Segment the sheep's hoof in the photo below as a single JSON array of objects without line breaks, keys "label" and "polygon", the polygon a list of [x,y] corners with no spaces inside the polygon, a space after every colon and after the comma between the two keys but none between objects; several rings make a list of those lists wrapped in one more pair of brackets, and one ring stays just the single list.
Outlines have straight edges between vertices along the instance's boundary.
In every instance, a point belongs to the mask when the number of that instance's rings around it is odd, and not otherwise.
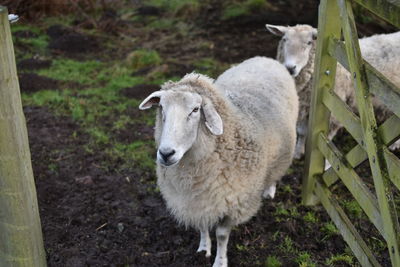
[{"label": "sheep's hoof", "polygon": [[295,151],[293,158],[297,160],[301,159],[304,153],[304,152]]},{"label": "sheep's hoof", "polygon": [[263,197],[267,199],[274,199],[274,198],[276,191],[276,187],[277,186],[274,185],[270,186],[266,189],[265,190],[263,194]]},{"label": "sheep's hoof", "polygon": [[216,258],[214,263],[212,267],[228,267],[228,261],[227,257],[223,258]]},{"label": "sheep's hoof", "polygon": [[211,248],[206,248],[208,247],[204,244],[205,245],[200,245],[200,246],[197,251],[197,253],[205,252],[205,257],[207,257],[207,258],[211,256]]},{"label": "sheep's hoof", "polygon": [[400,139],[398,140],[389,147],[390,150],[393,151],[398,150],[400,147]]}]

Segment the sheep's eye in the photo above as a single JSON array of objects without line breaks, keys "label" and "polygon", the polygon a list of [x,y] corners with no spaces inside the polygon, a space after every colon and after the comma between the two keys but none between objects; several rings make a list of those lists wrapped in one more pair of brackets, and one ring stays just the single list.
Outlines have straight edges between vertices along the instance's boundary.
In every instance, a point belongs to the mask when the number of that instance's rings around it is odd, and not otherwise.
[{"label": "sheep's eye", "polygon": [[287,38],[283,38],[282,41],[285,42],[287,41]]},{"label": "sheep's eye", "polygon": [[311,45],[312,43],[312,41],[310,41],[306,44]]},{"label": "sheep's eye", "polygon": [[193,109],[192,112],[193,113],[195,113],[199,111],[199,107],[197,107]]}]

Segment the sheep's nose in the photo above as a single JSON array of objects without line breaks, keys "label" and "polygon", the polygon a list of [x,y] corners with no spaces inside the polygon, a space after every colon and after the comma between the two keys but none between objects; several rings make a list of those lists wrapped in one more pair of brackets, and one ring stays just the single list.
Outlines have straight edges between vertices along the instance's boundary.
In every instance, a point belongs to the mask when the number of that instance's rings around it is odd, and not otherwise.
[{"label": "sheep's nose", "polygon": [[159,149],[159,153],[162,158],[164,162],[167,162],[170,157],[175,154],[175,150],[168,148],[164,149]]},{"label": "sheep's nose", "polygon": [[286,65],[286,67],[290,74],[293,75],[295,73],[296,67],[295,65]]}]

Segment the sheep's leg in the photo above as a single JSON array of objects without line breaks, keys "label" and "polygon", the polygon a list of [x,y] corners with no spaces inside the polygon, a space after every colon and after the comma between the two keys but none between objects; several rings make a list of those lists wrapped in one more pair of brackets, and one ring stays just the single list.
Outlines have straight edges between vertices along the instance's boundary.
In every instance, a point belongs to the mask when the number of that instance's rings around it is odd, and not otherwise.
[{"label": "sheep's leg", "polygon": [[273,199],[275,195],[276,191],[276,183],[273,183],[270,185],[264,190],[263,197],[267,199]]},{"label": "sheep's leg", "polygon": [[389,149],[392,151],[394,151],[400,148],[400,139],[398,139],[398,140],[391,145],[390,145]]},{"label": "sheep's leg", "polygon": [[298,122],[296,130],[297,132],[297,140],[295,148],[294,158],[297,159],[299,159],[304,155],[305,151],[305,144],[307,133],[307,120],[306,120]]},{"label": "sheep's leg", "polygon": [[228,265],[227,252],[227,246],[231,229],[232,226],[231,221],[228,217],[225,217],[223,221],[218,225],[216,229],[217,245],[217,254],[214,262],[213,267],[227,267]]},{"label": "sheep's leg", "polygon": [[208,229],[201,229],[200,232],[200,240],[199,247],[197,251],[198,252],[206,251],[206,257],[210,257],[211,255],[211,240],[210,238]]}]

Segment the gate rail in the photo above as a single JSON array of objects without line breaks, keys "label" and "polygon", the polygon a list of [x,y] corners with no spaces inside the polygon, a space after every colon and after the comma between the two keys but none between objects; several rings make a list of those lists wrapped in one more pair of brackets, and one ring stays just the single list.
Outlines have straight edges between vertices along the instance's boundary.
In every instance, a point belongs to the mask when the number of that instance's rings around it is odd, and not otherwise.
[{"label": "gate rail", "polygon": [[[330,187],[339,180],[344,184],[386,242],[392,266],[400,266],[400,226],[395,202],[391,188],[395,186],[400,191],[400,161],[387,147],[400,137],[400,90],[361,57],[356,26],[352,9],[352,2],[359,4],[381,18],[400,28],[400,0],[321,0],[319,11],[318,36],[309,127],[309,134],[307,138],[305,170],[303,185],[303,203],[310,205],[320,201],[357,258],[363,266],[381,266],[336,199]],[[347,69],[352,76],[359,116],[355,115],[352,110],[333,92],[337,62]],[[344,155],[327,137],[329,129],[329,119],[331,115],[338,119],[358,144]],[[375,115],[371,100],[373,96],[378,97],[394,114],[378,127],[376,122]],[[371,192],[354,169],[368,159],[371,170],[375,192]],[[325,159],[332,165],[328,170],[324,171]]]}]

